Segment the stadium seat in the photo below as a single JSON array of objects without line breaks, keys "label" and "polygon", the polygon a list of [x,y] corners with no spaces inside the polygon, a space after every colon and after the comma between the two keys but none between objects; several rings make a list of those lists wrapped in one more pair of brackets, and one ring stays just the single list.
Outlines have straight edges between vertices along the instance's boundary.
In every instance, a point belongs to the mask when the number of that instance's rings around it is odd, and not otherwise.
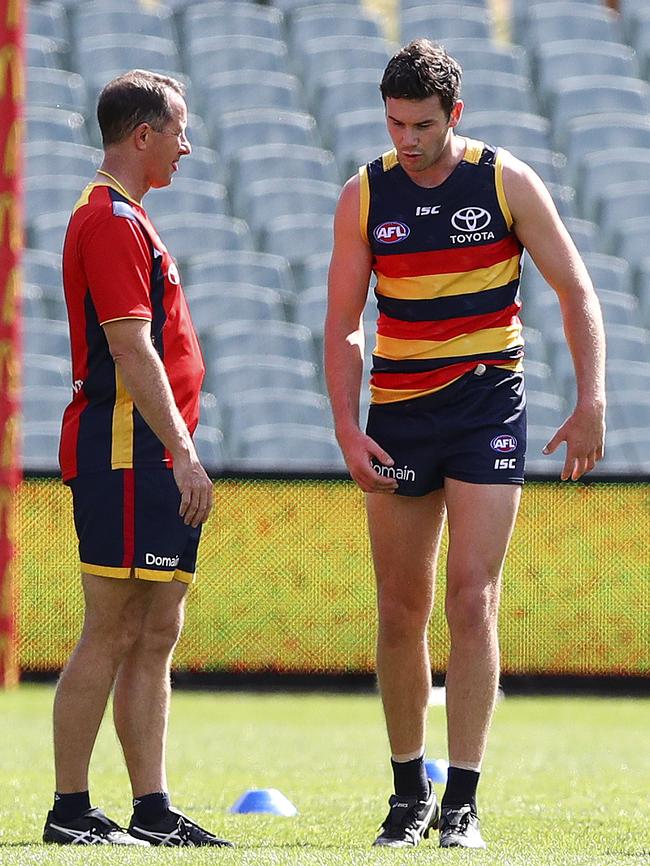
[{"label": "stadium seat", "polygon": [[321,130],[326,131],[340,113],[365,109],[384,109],[379,87],[381,75],[375,68],[366,69],[356,68],[348,70],[334,70],[322,76],[318,83],[318,89],[313,104],[313,109],[318,119]]},{"label": "stadium seat", "polygon": [[586,218],[594,218],[598,212],[600,200],[605,193],[605,188],[618,183],[634,181],[647,182],[650,177],[650,148],[628,147],[625,151],[625,159],[621,159],[621,152],[613,149],[589,153],[583,159],[579,176],[578,187],[580,191],[579,199],[582,213]]},{"label": "stadium seat", "polygon": [[638,264],[636,276],[636,283],[635,290],[639,301],[642,319],[642,322],[646,328],[650,328],[650,257],[644,257]]},{"label": "stadium seat", "polygon": [[599,225],[603,234],[603,248],[615,255],[614,247],[616,230],[627,219],[646,216],[650,215],[650,173],[647,181],[627,181],[617,184],[607,185],[599,199],[597,216]]},{"label": "stadium seat", "polygon": [[596,223],[583,219],[567,217],[563,221],[578,250],[582,255],[599,252],[599,227]]},{"label": "stadium seat", "polygon": [[121,72],[136,68],[143,68],[176,76],[181,70],[180,59],[174,42],[160,37],[135,33],[127,31],[112,34],[89,36],[76,45],[77,70],[84,78],[88,90],[89,98],[93,104],[99,92],[106,82]]},{"label": "stadium seat", "polygon": [[42,471],[59,472],[58,453],[60,434],[60,421],[39,422],[23,423],[22,428],[22,463],[24,471]]},{"label": "stadium seat", "polygon": [[304,290],[315,286],[320,288],[325,292],[326,290],[331,250],[310,256],[305,259],[303,264]]},{"label": "stadium seat", "polygon": [[44,319],[29,318],[24,320],[23,335],[23,346],[26,353],[32,355],[51,355],[69,361],[70,355],[70,343],[68,326],[67,322]]},{"label": "stadium seat", "polygon": [[66,211],[68,215],[79,198],[81,192],[88,182],[88,177],[64,174],[49,174],[45,175],[28,177],[25,182],[25,216],[28,226],[37,215]]},{"label": "stadium seat", "polygon": [[37,216],[32,220],[28,235],[28,243],[32,248],[56,254],[62,253],[65,234],[70,217],[70,211],[63,211],[56,213],[51,213]]},{"label": "stadium seat", "polygon": [[462,97],[470,110],[475,106],[480,106],[481,111],[509,111],[523,113],[536,113],[536,99],[532,88],[530,78],[506,72],[501,72],[490,70],[469,70],[464,73],[462,83]]},{"label": "stadium seat", "polygon": [[205,427],[211,427],[217,429],[222,429],[223,422],[221,405],[214,394],[208,391],[202,390],[200,393],[200,423]]},{"label": "stadium seat", "polygon": [[642,73],[646,80],[650,80],[650,11],[647,6],[639,8],[632,26],[630,36],[630,41],[637,51],[639,56]]},{"label": "stadium seat", "polygon": [[269,227],[275,223],[278,218],[289,215],[319,214],[332,218],[334,213],[339,193],[339,185],[318,180],[297,178],[288,185],[285,178],[272,178],[253,182],[243,187],[242,193],[245,203],[244,215],[252,230],[262,241]]},{"label": "stadium seat", "polygon": [[599,253],[587,253],[582,256],[596,290],[604,289],[626,294],[631,291],[631,273],[629,264],[623,259],[618,257]]},{"label": "stadium seat", "polygon": [[67,54],[63,49],[62,43],[52,38],[38,34],[28,34],[25,35],[25,65],[28,67],[40,67],[60,69],[64,69],[67,62]]},{"label": "stadium seat", "polygon": [[28,103],[25,108],[26,130],[26,137],[29,142],[44,141],[75,143],[81,145],[89,145],[89,140],[84,118],[80,113],[57,108],[32,105]]},{"label": "stadium seat", "polygon": [[21,313],[24,318],[35,318],[40,319],[48,317],[48,313],[43,296],[42,290],[40,286],[29,283],[23,280],[20,286],[20,297]]},{"label": "stadium seat", "polygon": [[331,249],[333,236],[332,231],[333,219],[332,215],[310,214],[294,214],[280,217],[267,226],[261,234],[262,248],[267,252],[283,256],[288,259],[294,272],[296,283],[301,286],[303,279],[302,267],[305,260],[315,254],[327,252]]},{"label": "stadium seat", "polygon": [[643,216],[624,220],[618,224],[614,231],[614,237],[612,248],[616,255],[628,262],[633,269],[637,269],[648,254],[650,234],[650,213]]},{"label": "stadium seat", "polygon": [[525,346],[525,358],[536,362],[549,364],[550,360],[547,354],[547,341],[539,329],[524,324],[523,330],[523,334]]},{"label": "stadium seat", "polygon": [[25,282],[42,286],[60,286],[62,277],[61,272],[62,263],[60,255],[30,248],[24,248],[22,254],[22,272]]},{"label": "stadium seat", "polygon": [[275,388],[301,389],[317,392],[320,388],[314,363],[284,356],[268,355],[257,353],[253,356],[247,355],[232,355],[222,358],[213,356],[206,345],[207,378],[206,382],[214,393],[224,402],[228,399],[228,395],[258,388],[266,389]]},{"label": "stadium seat", "polygon": [[60,423],[65,409],[71,400],[72,396],[70,387],[50,385],[28,386],[24,387],[21,396],[21,400],[24,422],[28,424],[34,424],[52,422]]},{"label": "stadium seat", "polygon": [[202,82],[210,80],[226,72],[238,72],[244,70],[253,70],[258,73],[275,72],[284,73],[289,71],[288,49],[284,41],[261,36],[237,35],[211,36],[194,40],[186,53],[186,64],[192,80],[199,88]]},{"label": "stadium seat", "polygon": [[576,184],[582,162],[588,154],[616,148],[620,154],[620,148],[650,149],[650,118],[639,115],[617,116],[616,124],[611,123],[611,113],[577,117],[570,121],[566,133],[565,152],[568,160],[569,182]]},{"label": "stadium seat", "polygon": [[446,3],[426,4],[403,10],[400,18],[401,40],[405,43],[415,39],[425,37],[435,42],[444,42],[448,38],[465,37],[487,39],[491,37],[491,17],[487,9],[459,4]]},{"label": "stadium seat", "polygon": [[244,148],[253,146],[262,147],[269,144],[282,144],[312,146],[319,146],[320,140],[315,119],[307,113],[273,108],[256,108],[258,109],[233,111],[214,118],[215,127],[214,132],[218,139],[220,156],[227,164]]},{"label": "stadium seat", "polygon": [[383,38],[347,36],[326,36],[321,38],[312,39],[296,47],[296,55],[302,66],[304,85],[312,104],[316,104],[315,99],[321,81],[325,75],[335,70],[372,69],[377,70],[377,84],[381,79],[385,67],[396,47]]},{"label": "stadium seat", "polygon": [[285,303],[291,303],[295,295],[295,285],[288,261],[284,257],[276,256],[256,251],[228,249],[189,258],[186,264],[183,283],[189,288],[193,285],[222,283],[229,284],[241,283],[266,287],[278,291]]},{"label": "stadium seat", "polygon": [[244,70],[223,73],[215,77],[211,76],[206,82],[202,83],[202,101],[204,108],[204,115],[211,129],[218,129],[218,118],[231,111],[275,108],[283,110],[296,111],[303,110],[302,90],[298,78],[291,74],[276,72],[268,72],[263,75],[253,70]]},{"label": "stadium seat", "polygon": [[219,250],[252,250],[253,244],[249,229],[244,221],[221,214],[179,213],[172,213],[157,219],[156,228],[161,238],[173,256],[179,260]]},{"label": "stadium seat", "polygon": [[525,77],[529,75],[528,60],[525,50],[519,45],[506,44],[495,41],[491,38],[449,37],[444,40],[444,46],[448,53],[460,63],[464,74],[476,70],[510,73]]},{"label": "stadium seat", "polygon": [[377,21],[360,6],[333,2],[299,8],[293,13],[290,19],[290,39],[293,45],[297,47],[311,39],[317,39],[330,36],[349,36],[378,38],[382,35]]},{"label": "stadium seat", "polygon": [[232,162],[231,181],[231,191],[235,212],[243,212],[246,193],[246,186],[258,180],[274,178],[283,178],[289,180],[297,178],[313,179],[335,184],[340,182],[333,154],[329,151],[314,147],[280,144],[270,144],[262,150],[255,146],[243,148]]},{"label": "stadium seat", "polygon": [[282,423],[314,425],[323,428],[332,428],[332,420],[327,399],[319,392],[282,388],[248,390],[231,394],[227,399],[228,419],[228,441],[236,453],[245,430],[254,426],[267,423]]},{"label": "stadium seat", "polygon": [[[313,5],[316,6],[321,5],[325,2],[330,2],[330,0],[273,0],[273,5],[276,7],[288,16],[290,16],[296,11],[302,8]],[[359,6],[360,4],[359,0],[337,0],[337,3],[345,2],[349,5],[355,6]]]},{"label": "stadium seat", "polygon": [[112,35],[129,34],[154,37],[174,42],[177,38],[172,11],[164,4],[107,3],[103,0],[77,4],[71,17],[71,28],[77,43],[99,35]]},{"label": "stadium seat", "polygon": [[608,431],[605,459],[600,471],[605,470],[609,463],[609,471],[618,471],[619,466],[632,473],[647,474],[650,469],[650,430],[646,427],[634,427]]},{"label": "stadium seat", "polygon": [[539,426],[548,426],[558,428],[568,416],[564,398],[553,392],[538,391],[528,383],[526,393],[526,403],[528,423]]},{"label": "stadium seat", "polygon": [[562,40],[540,45],[537,50],[537,84],[544,98],[548,100],[549,96],[565,78],[586,75],[612,75],[633,78],[637,78],[639,72],[635,52],[630,46],[615,42],[599,42],[592,39],[584,39],[566,40]]},{"label": "stadium seat", "polygon": [[472,110],[469,106],[464,112],[459,128],[460,134],[482,140],[490,144],[502,146],[506,148],[520,146],[551,149],[551,130],[550,121],[545,117],[529,113]]},{"label": "stadium seat", "polygon": [[243,432],[239,444],[239,450],[233,464],[237,468],[242,469],[268,471],[343,471],[345,466],[332,429],[304,424],[278,423],[257,425],[250,427]]},{"label": "stadium seat", "polygon": [[216,281],[204,284],[194,284],[186,290],[186,294],[194,326],[200,334],[212,328],[215,324],[229,321],[246,319],[260,321],[275,321],[284,319],[284,311],[282,298],[279,292],[270,288],[239,283],[231,284]]},{"label": "stadium seat", "polygon": [[627,115],[632,114],[646,115],[650,109],[650,86],[639,79],[613,75],[579,75],[559,81],[552,95],[549,108],[555,132],[555,140],[561,150],[568,137],[567,125],[574,118],[586,115],[613,112]]},{"label": "stadium seat", "polygon": [[530,147],[516,145],[507,148],[513,155],[527,164],[538,174],[545,183],[560,183],[562,179],[562,172],[566,164],[564,155],[546,148]]},{"label": "stadium seat", "polygon": [[201,181],[224,184],[226,180],[226,171],[220,153],[208,147],[196,146],[196,142],[191,142],[192,148],[192,153],[189,158],[185,158],[180,162],[179,178],[191,178]]},{"label": "stadium seat", "polygon": [[607,346],[608,354],[611,359],[630,361],[639,361],[650,362],[650,333],[643,327],[623,325],[610,325],[607,329]]},{"label": "stadium seat", "polygon": [[27,93],[27,104],[34,106],[53,107],[84,114],[88,111],[87,96],[83,78],[78,74],[59,69],[43,67],[28,67],[26,71]]},{"label": "stadium seat", "polygon": [[[227,189],[222,185],[179,176],[175,178],[170,186],[158,189],[152,189],[147,195],[143,203],[146,210],[155,225],[171,213],[186,214],[229,215],[230,211]],[[184,168],[184,159],[181,164]]]},{"label": "stadium seat", "polygon": [[37,353],[24,352],[22,359],[22,383],[24,388],[53,388],[64,387],[68,389],[69,399],[72,398],[70,361],[62,357]]},{"label": "stadium seat", "polygon": [[[646,390],[641,390],[637,388],[623,388],[619,389],[608,389],[607,407],[618,420],[617,427],[632,428],[640,428],[644,427],[650,430],[650,393]],[[650,460],[650,449],[646,455],[646,460]]]},{"label": "stadium seat", "polygon": [[387,129],[385,113],[381,107],[371,109],[361,109],[340,113],[334,118],[331,128],[332,137],[331,141],[332,149],[335,155],[341,176],[347,178],[357,171],[359,164],[356,156],[360,150],[373,152],[378,155],[391,149],[392,145]]},{"label": "stadium seat", "polygon": [[25,28],[27,33],[46,37],[67,44],[68,38],[65,9],[60,3],[49,1],[36,4],[32,2],[25,4],[26,18]]},{"label": "stadium seat", "polygon": [[[102,150],[85,145],[59,141],[43,140],[39,141],[28,141],[25,148],[25,174],[27,178],[54,174],[82,176],[86,178],[84,185],[92,179],[103,158]],[[83,187],[78,190],[80,195]]]},{"label": "stadium seat", "polygon": [[296,298],[294,310],[295,321],[299,324],[309,328],[318,346],[322,343],[327,306],[327,292],[325,287],[320,285],[313,285],[303,289]]},{"label": "stadium seat", "polygon": [[212,356],[220,362],[227,357],[249,354],[251,358],[260,355],[273,355],[311,363],[315,363],[314,348],[311,333],[305,328],[297,324],[284,321],[271,321],[239,320],[217,324],[204,333],[204,342],[212,347]]},{"label": "stadium seat", "polygon": [[199,458],[207,473],[211,475],[221,472],[227,463],[224,447],[224,439],[223,432],[219,429],[201,424],[199,424],[193,434],[193,441]]},{"label": "stadium seat", "polygon": [[276,40],[283,38],[283,15],[278,9],[249,2],[237,2],[237,0],[212,0],[214,1],[190,5],[182,17],[182,25],[183,39],[186,50],[198,39],[223,36],[244,35],[263,37]]},{"label": "stadium seat", "polygon": [[526,388],[530,388],[539,392],[551,393],[552,394],[557,393],[556,385],[552,377],[552,372],[549,365],[541,362],[526,359],[524,363],[524,369]]},{"label": "stadium seat", "polygon": [[586,39],[609,42],[620,42],[622,35],[615,12],[597,4],[576,3],[572,0],[560,0],[557,2],[535,3],[529,10],[527,25],[518,35],[524,45],[534,51],[539,47],[554,41],[563,40]]},{"label": "stadium seat", "polygon": [[608,357],[606,361],[606,374],[608,391],[632,389],[650,393],[650,364],[637,359],[636,361],[626,361]]}]

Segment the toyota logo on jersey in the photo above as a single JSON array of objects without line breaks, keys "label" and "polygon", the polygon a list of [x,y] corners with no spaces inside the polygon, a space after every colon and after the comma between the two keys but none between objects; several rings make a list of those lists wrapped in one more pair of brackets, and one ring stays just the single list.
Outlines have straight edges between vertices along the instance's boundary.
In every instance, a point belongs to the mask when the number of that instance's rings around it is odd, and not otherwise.
[{"label": "toyota logo on jersey", "polygon": [[465,232],[474,232],[479,231],[487,227],[491,221],[491,214],[485,209],[478,207],[466,207],[455,212],[451,218],[451,223],[458,231]]}]

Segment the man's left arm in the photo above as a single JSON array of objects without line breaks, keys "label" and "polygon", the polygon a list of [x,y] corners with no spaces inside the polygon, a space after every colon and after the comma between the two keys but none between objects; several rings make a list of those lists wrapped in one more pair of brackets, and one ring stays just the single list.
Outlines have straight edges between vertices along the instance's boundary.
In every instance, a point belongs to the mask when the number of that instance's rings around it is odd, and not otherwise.
[{"label": "man's left arm", "polygon": [[530,255],[543,276],[558,295],[566,338],[573,360],[576,375],[577,399],[574,410],[545,447],[544,453],[553,453],[564,440],[567,447],[565,463],[561,473],[562,480],[576,480],[591,469],[604,455],[605,411],[605,335],[600,305],[584,263],[560,218],[549,192],[533,170],[509,154],[504,154],[503,181],[505,196],[513,218],[513,230]]}]

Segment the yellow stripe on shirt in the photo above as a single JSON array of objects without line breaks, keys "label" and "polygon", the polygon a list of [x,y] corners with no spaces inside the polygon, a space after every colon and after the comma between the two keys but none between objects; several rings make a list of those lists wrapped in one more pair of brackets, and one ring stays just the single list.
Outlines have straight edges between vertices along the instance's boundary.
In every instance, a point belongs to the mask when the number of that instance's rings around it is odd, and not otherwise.
[{"label": "yellow stripe on shirt", "polygon": [[133,468],[133,402],[125,386],[117,367],[115,371],[116,387],[116,396],[113,410],[111,464],[112,469]]},{"label": "yellow stripe on shirt", "polygon": [[374,354],[380,357],[392,360],[449,358],[473,356],[506,351],[522,344],[521,324],[514,324],[503,327],[483,329],[477,332],[462,334],[445,341],[413,340],[388,337],[377,333],[376,338],[376,346]]},{"label": "yellow stripe on shirt", "polygon": [[509,259],[487,268],[481,268],[466,272],[409,277],[389,278],[377,273],[377,293],[384,296],[406,300],[427,299],[468,294],[502,287],[519,277],[520,256],[516,255]]}]

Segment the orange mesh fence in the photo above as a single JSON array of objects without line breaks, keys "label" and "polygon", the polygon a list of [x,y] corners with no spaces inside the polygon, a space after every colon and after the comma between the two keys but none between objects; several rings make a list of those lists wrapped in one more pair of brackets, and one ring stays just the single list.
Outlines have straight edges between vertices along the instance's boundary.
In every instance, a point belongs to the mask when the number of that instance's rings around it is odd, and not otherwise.
[{"label": "orange mesh fence", "polygon": [[[215,481],[216,506],[204,531],[197,580],[190,591],[185,629],[174,658],[176,668],[200,671],[372,672],[376,626],[374,590],[362,495],[350,482],[239,479]],[[506,565],[500,629],[504,673],[528,674],[641,675],[650,673],[649,638],[650,612],[648,540],[650,536],[650,485],[639,483],[594,483],[586,486],[531,482],[525,487],[520,515]],[[55,479],[25,479],[18,496],[19,584],[17,616],[19,664],[25,670],[53,670],[63,665],[78,636],[82,618],[82,599],[69,491]],[[444,672],[449,641],[443,611],[444,577],[441,573],[430,631],[432,669]]]}]

